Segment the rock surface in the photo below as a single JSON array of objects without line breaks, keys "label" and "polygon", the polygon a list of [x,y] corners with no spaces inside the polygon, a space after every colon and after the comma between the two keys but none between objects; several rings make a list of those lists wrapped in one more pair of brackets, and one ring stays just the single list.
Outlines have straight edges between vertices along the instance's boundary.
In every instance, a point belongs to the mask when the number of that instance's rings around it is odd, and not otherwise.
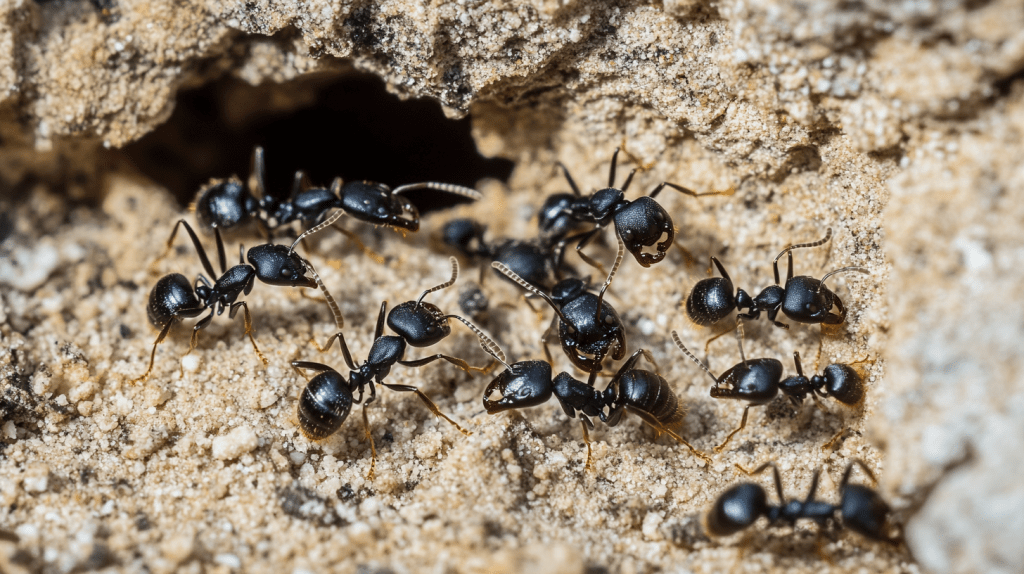
[{"label": "rock surface", "polygon": [[[1021,547],[1013,537],[1023,513],[1024,378],[1016,343],[1023,333],[1021,237],[1024,11],[1012,0],[892,2],[667,1],[661,4],[598,1],[301,3],[39,2],[4,0],[0,10],[0,189],[19,200],[4,206],[0,304],[0,564],[3,571],[123,570],[382,571],[532,572],[777,569],[792,571],[1021,571]],[[666,180],[732,195],[700,199],[661,194],[696,265],[677,249],[651,270],[627,260],[610,299],[630,325],[631,347],[648,347],[689,408],[682,432],[704,450],[721,441],[740,418],[740,407],[707,398],[707,380],[670,343],[673,328],[694,348],[712,333],[688,323],[680,303],[712,254],[724,259],[736,284],[754,292],[772,282],[768,261],[785,246],[835,232],[831,245],[797,254],[797,272],[818,275],[846,264],[867,267],[871,277],[841,276],[834,284],[851,310],[841,329],[747,327],[746,356],[805,357],[805,367],[869,359],[868,397],[860,409],[792,407],[783,401],[752,411],[751,426],[707,468],[636,422],[594,433],[596,471],[585,472],[578,427],[552,405],[517,415],[485,416],[478,400],[486,381],[445,366],[394,370],[392,382],[420,386],[448,414],[475,432],[468,439],[407,397],[388,391],[370,412],[380,453],[375,481],[366,481],[370,454],[356,417],[321,444],[300,437],[294,412],[304,380],[288,367],[290,360],[322,360],[306,341],[334,330],[325,307],[290,290],[258,285],[249,298],[268,368],[253,354],[240,325],[218,317],[186,360],[187,331],[174,331],[158,352],[154,375],[142,386],[128,383],[144,369],[154,336],[144,313],[150,286],[163,273],[198,269],[190,249],[174,252],[151,268],[180,209],[157,182],[140,181],[99,151],[137,140],[170,117],[178,91],[228,74],[250,83],[285,82],[316,71],[342,75],[352,66],[382,76],[395,94],[436,97],[453,117],[469,113],[480,152],[516,161],[509,183],[483,182],[484,202],[457,211],[489,220],[491,235],[533,235],[531,216],[546,193],[566,190],[554,163],[562,160],[587,191],[604,185],[611,149],[627,144],[627,167],[641,166],[631,196]],[[801,495],[815,466],[826,469],[821,495],[830,498],[846,463],[863,458],[880,477],[883,494],[905,515],[910,554],[847,536],[823,545],[832,562],[821,562],[811,531],[757,529],[734,540],[707,540],[698,519],[722,489],[740,478],[731,465],[778,461],[787,494]],[[448,263],[429,240],[448,216],[430,215],[420,234],[406,238],[359,228],[388,261],[379,266],[333,235],[314,241],[313,260],[341,302],[353,352],[366,354],[380,300],[407,300],[442,279]],[[538,358],[544,322],[524,308],[494,311],[486,326],[514,359]],[[443,351],[484,363],[471,335],[460,331]],[[712,346],[710,369],[719,373],[740,359],[725,338]],[[518,292],[493,278],[485,283],[492,303],[517,300]],[[444,310],[457,307],[457,290],[432,295]],[[853,430],[831,451],[820,447],[844,426]]]}]

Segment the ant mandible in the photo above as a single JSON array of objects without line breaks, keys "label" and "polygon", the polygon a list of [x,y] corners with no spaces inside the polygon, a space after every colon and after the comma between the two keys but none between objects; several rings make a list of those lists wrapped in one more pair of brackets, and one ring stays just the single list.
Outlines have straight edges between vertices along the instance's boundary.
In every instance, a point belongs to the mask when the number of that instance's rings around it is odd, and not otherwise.
[{"label": "ant mandible", "polygon": [[[780,310],[790,319],[799,323],[814,324],[822,323],[834,325],[844,323],[846,316],[846,308],[841,299],[824,285],[825,281],[834,274],[850,271],[868,274],[868,270],[861,267],[845,267],[829,272],[820,280],[807,276],[793,276],[793,249],[814,247],[824,244],[832,237],[832,229],[828,228],[825,237],[817,241],[793,245],[784,249],[773,262],[775,284],[766,288],[753,298],[742,289],[737,289],[734,297],[732,280],[718,259],[712,256],[710,260],[719,270],[721,278],[704,278],[694,286],[686,300],[686,311],[692,321],[701,326],[708,326],[722,319],[734,310],[749,309],[747,313],[739,313],[738,318],[757,320],[763,310],[768,318],[776,326],[787,330],[790,326],[775,319]],[[788,255],[788,268],[785,286],[781,286],[778,261],[783,255]],[[838,307],[839,313],[832,313],[833,306]]]},{"label": "ant mandible", "polygon": [[[710,464],[710,457],[697,450],[675,432],[682,423],[684,412],[678,399],[665,379],[656,373],[634,368],[641,355],[654,365],[653,357],[645,350],[641,349],[633,353],[615,374],[603,392],[597,390],[590,384],[584,383],[563,372],[552,378],[552,366],[546,361],[524,361],[509,365],[500,359],[506,369],[485,388],[483,405],[488,414],[496,414],[504,411],[532,407],[545,403],[553,396],[557,399],[564,413],[570,418],[579,418],[587,450],[586,469],[592,469],[592,451],[589,433],[594,427],[591,417],[596,417],[611,427],[617,426],[625,412],[633,413],[658,432],[664,432],[688,448],[692,454]],[[490,398],[496,391],[501,397],[496,400]]]},{"label": "ant mandible", "polygon": [[770,525],[783,524],[794,525],[798,519],[811,519],[821,527],[842,526],[870,539],[895,545],[901,543],[902,535],[895,523],[889,506],[876,491],[866,486],[849,483],[854,465],[860,466],[873,482],[877,482],[869,468],[861,460],[854,460],[846,468],[839,486],[841,500],[838,506],[815,499],[820,470],[814,471],[809,492],[804,500],[787,500],[784,495],[778,469],[774,463],[768,462],[751,472],[738,468],[749,476],[759,474],[768,468],[772,469],[779,505],[768,505],[766,492],[760,484],[749,482],[735,485],[721,494],[706,517],[706,530],[714,536],[728,536],[749,527],[761,516],[767,517]]},{"label": "ant mandible", "polygon": [[[659,262],[664,258],[675,237],[675,230],[670,214],[654,199],[666,186],[693,197],[723,194],[719,192],[698,193],[674,183],[662,182],[650,194],[631,201],[625,199],[625,194],[637,170],[633,168],[620,189],[615,187],[617,159],[620,149],[616,148],[612,158],[607,187],[584,197],[564,164],[558,164],[571,188],[572,194],[562,193],[550,195],[541,208],[537,218],[541,234],[559,241],[563,245],[579,239],[575,249],[582,259],[593,267],[600,268],[600,264],[582,251],[604,228],[613,223],[618,237],[641,266],[646,267]],[[565,236],[580,225],[587,223],[596,224],[595,228],[576,235]],[[643,248],[656,246],[656,253],[646,253]],[[664,241],[658,241],[664,236]]]},{"label": "ant mandible", "polygon": [[[151,291],[147,308],[149,322],[161,331],[153,345],[148,368],[142,376],[131,381],[133,385],[148,378],[153,368],[156,350],[175,322],[184,318],[195,318],[208,309],[210,313],[195,324],[190,341],[189,353],[197,345],[199,332],[210,324],[214,315],[220,315],[227,308],[233,319],[240,307],[244,313],[245,331],[261,361],[266,365],[267,360],[259,349],[252,334],[252,322],[247,302],[237,300],[240,295],[250,293],[256,279],[270,285],[312,288],[319,286],[329,296],[311,264],[293,251],[294,246],[267,244],[250,248],[247,254],[249,264],[244,264],[242,246],[239,253],[239,264],[227,269],[225,251],[220,229],[214,229],[221,272],[218,276],[210,262],[206,252],[195,233],[183,218],[176,223],[168,240],[166,249],[170,251],[180,225],[184,227],[190,238],[206,273],[215,278],[212,285],[205,275],[199,274],[193,286],[181,273],[171,273],[161,278]],[[308,233],[314,233],[323,227],[319,226]],[[308,271],[313,277],[306,277]]]},{"label": "ant mandible", "polygon": [[[307,361],[292,361],[292,365],[296,370],[309,369],[317,372],[304,389],[298,404],[299,427],[304,436],[313,440],[322,440],[336,432],[347,418],[353,403],[363,403],[362,414],[365,434],[370,444],[372,457],[369,477],[373,476],[377,455],[368,420],[367,408],[376,398],[376,384],[401,392],[413,392],[434,415],[450,423],[467,436],[471,433],[442,413],[434,403],[416,387],[384,382],[394,364],[417,368],[442,358],[464,370],[487,372],[489,368],[472,367],[464,360],[441,353],[414,360],[402,360],[407,346],[426,347],[437,343],[450,333],[449,319],[455,319],[463,323],[477,335],[482,348],[490,354],[503,356],[495,343],[471,322],[457,315],[446,315],[433,305],[422,301],[427,294],[452,286],[458,277],[458,263],[454,257],[450,259],[452,267],[452,275],[449,281],[424,291],[417,300],[400,304],[387,313],[387,301],[382,302],[376,325],[373,343],[365,361],[359,366],[354,362],[341,330],[332,336],[325,346],[316,345],[320,352],[326,352],[337,339],[346,364],[350,370],[348,381],[331,366]],[[388,324],[399,336],[383,335],[385,316]],[[369,386],[369,397],[363,402],[364,389]]]}]

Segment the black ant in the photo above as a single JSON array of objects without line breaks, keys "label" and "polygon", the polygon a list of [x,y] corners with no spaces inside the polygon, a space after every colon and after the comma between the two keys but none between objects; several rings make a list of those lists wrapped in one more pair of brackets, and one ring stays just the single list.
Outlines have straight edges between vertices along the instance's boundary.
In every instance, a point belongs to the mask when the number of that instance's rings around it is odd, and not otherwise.
[{"label": "black ant", "polygon": [[[133,380],[131,385],[146,380],[152,371],[157,347],[164,339],[175,322],[184,318],[195,318],[207,310],[211,312],[194,325],[190,343],[189,352],[197,346],[199,331],[210,324],[214,315],[221,315],[226,308],[233,319],[240,307],[244,313],[245,332],[262,362],[266,365],[267,360],[259,349],[252,334],[251,316],[246,301],[236,301],[241,294],[250,294],[256,279],[270,285],[315,288],[319,286],[327,293],[311,264],[293,251],[294,246],[268,244],[253,247],[247,251],[248,264],[244,264],[242,246],[239,252],[239,264],[227,269],[226,264],[225,247],[219,229],[214,229],[221,273],[219,277],[210,262],[206,252],[192,228],[183,218],[176,223],[167,242],[167,251],[172,247],[179,226],[183,226],[190,237],[206,273],[216,279],[212,285],[205,275],[199,274],[193,286],[181,273],[171,273],[161,278],[151,291],[147,308],[149,322],[161,331],[154,343],[148,368],[142,376]],[[310,230],[304,236],[320,230],[322,225]],[[313,277],[306,277],[308,271]]]},{"label": "black ant", "polygon": [[[348,215],[361,221],[416,232],[419,228],[419,211],[402,194],[419,189],[432,189],[478,200],[482,197],[476,190],[454,184],[430,182],[408,184],[392,189],[385,184],[366,181],[343,182],[341,178],[335,178],[330,188],[311,186],[303,171],[296,172],[289,197],[282,199],[268,192],[265,183],[265,165],[263,148],[258,146],[254,148],[249,186],[250,193],[235,176],[226,180],[215,180],[199,191],[194,206],[197,217],[203,227],[213,229],[228,229],[245,223],[255,217],[268,231],[295,221],[311,224],[320,221],[330,209],[342,209]],[[352,233],[339,227],[348,237],[358,241]]]},{"label": "black ant", "polygon": [[[631,201],[625,199],[625,194],[637,170],[633,168],[620,189],[615,187],[617,159],[620,149],[616,148],[612,158],[607,187],[584,197],[564,164],[558,164],[571,188],[573,194],[561,193],[550,196],[541,207],[538,224],[542,235],[566,243],[578,240],[576,250],[584,261],[593,267],[600,268],[599,264],[582,251],[604,228],[613,223],[618,237],[641,266],[646,267],[661,261],[672,244],[675,234],[675,229],[669,213],[654,199],[666,186],[690,196],[722,195],[721,192],[697,193],[680,185],[668,182],[661,183],[648,195]],[[579,226],[588,223],[596,225],[594,229],[568,237],[564,237]],[[656,246],[656,253],[644,253],[644,247]],[[664,236],[666,240],[658,242]]]},{"label": "black ant", "polygon": [[497,261],[505,265],[523,279],[538,289],[551,289],[561,274],[559,269],[560,258],[555,252],[555,248],[550,242],[539,239],[515,239],[505,238],[490,242],[485,241],[486,226],[470,219],[461,218],[452,220],[445,224],[441,233],[442,242],[472,260]]},{"label": "black ant", "polygon": [[[313,440],[322,440],[337,431],[346,419],[353,403],[362,403],[364,429],[371,448],[372,458],[369,476],[373,476],[377,454],[369,426],[366,408],[376,399],[375,383],[395,391],[415,393],[432,413],[452,424],[465,435],[472,434],[441,412],[431,400],[416,387],[383,382],[395,364],[411,367],[419,367],[441,359],[449,362],[464,370],[487,372],[489,368],[472,367],[464,360],[442,354],[437,354],[414,360],[402,360],[407,346],[426,347],[435,344],[451,333],[448,319],[455,319],[465,324],[478,336],[482,348],[494,356],[497,345],[477,327],[467,320],[457,315],[445,315],[438,307],[422,301],[427,294],[449,287],[457,280],[459,270],[457,261],[453,256],[451,280],[422,292],[418,300],[402,303],[387,313],[387,301],[382,302],[376,325],[373,344],[364,363],[356,366],[341,330],[332,336],[325,346],[315,345],[323,353],[337,340],[350,371],[348,380],[330,366],[308,361],[292,361],[292,365],[296,370],[309,369],[317,372],[304,389],[298,404],[299,427],[304,436]],[[388,325],[399,336],[383,335],[386,316]],[[364,389],[369,386],[369,398],[362,402]]]},{"label": "black ant", "polygon": [[833,364],[826,367],[823,375],[815,375],[809,379],[803,373],[798,352],[794,352],[794,361],[798,375],[782,380],[783,368],[781,361],[771,358],[746,359],[742,347],[742,338],[738,339],[741,362],[717,377],[684,346],[677,332],[672,331],[673,341],[683,352],[711,377],[715,384],[710,391],[710,396],[717,399],[735,399],[747,402],[740,424],[722,443],[713,449],[716,453],[721,451],[736,433],[745,427],[750,407],[769,404],[780,391],[789,397],[793,403],[799,405],[809,393],[813,398],[830,396],[847,405],[856,405],[864,398],[864,377],[848,364]]},{"label": "black ant", "polygon": [[[828,241],[832,235],[832,230],[828,228],[825,237],[818,241],[793,245],[784,249],[773,261],[775,284],[766,288],[753,298],[742,289],[737,289],[733,297],[733,282],[718,259],[712,256],[710,260],[718,269],[723,277],[703,279],[694,286],[686,301],[686,311],[692,321],[701,326],[708,326],[722,319],[735,309],[748,309],[747,313],[739,313],[738,318],[757,320],[763,310],[768,318],[776,326],[787,330],[790,326],[775,320],[780,310],[790,319],[799,323],[814,324],[822,323],[834,325],[844,323],[846,316],[846,307],[837,295],[824,286],[824,282],[834,274],[850,271],[868,274],[868,270],[861,267],[845,267],[829,272],[820,280],[807,276],[793,276],[793,250],[819,246]],[[782,256],[788,254],[788,269],[785,286],[781,286],[778,261]],[[833,305],[839,309],[837,314],[832,312]]]},{"label": "black ant", "polygon": [[727,536],[738,532],[752,525],[761,516],[767,517],[770,526],[782,523],[793,526],[800,519],[811,519],[824,529],[834,525],[844,527],[870,539],[895,545],[901,542],[902,536],[892,516],[890,507],[875,490],[863,485],[849,483],[854,465],[859,465],[873,482],[877,482],[869,468],[862,461],[856,460],[847,465],[839,486],[841,500],[839,506],[814,499],[821,471],[815,469],[808,494],[804,500],[787,500],[783,493],[778,467],[772,462],[765,463],[752,472],[742,471],[749,475],[756,475],[768,468],[772,468],[779,505],[768,505],[766,492],[760,484],[750,482],[734,485],[721,494],[706,517],[706,531],[715,536]]},{"label": "black ant", "polygon": [[492,263],[493,267],[533,294],[543,299],[555,312],[556,316],[544,337],[545,352],[550,362],[550,353],[547,349],[547,340],[554,327],[554,322],[558,320],[558,338],[564,352],[576,367],[591,375],[589,383],[592,387],[596,374],[601,371],[604,357],[610,354],[615,361],[621,359],[625,353],[625,329],[615,309],[608,303],[603,301],[605,293],[612,281],[623,259],[624,251],[623,241],[619,238],[616,259],[605,281],[597,295],[587,291],[587,283],[580,279],[566,279],[555,285],[550,295],[544,293],[516,274],[504,264],[496,261]]},{"label": "black ant", "polygon": [[[685,446],[696,456],[710,464],[710,458],[693,447],[675,432],[682,422],[684,413],[682,406],[665,379],[656,373],[633,368],[642,355],[654,365],[653,357],[642,348],[631,355],[615,374],[603,392],[597,390],[590,384],[584,383],[563,372],[552,378],[552,365],[544,361],[524,361],[509,365],[500,360],[506,369],[487,386],[484,393],[483,405],[488,414],[540,405],[555,396],[568,418],[579,418],[587,451],[586,469],[592,469],[592,451],[588,432],[595,427],[590,417],[596,417],[611,427],[618,426],[624,412],[632,412],[657,431],[665,433]],[[501,399],[493,400],[489,397],[497,390]]]}]

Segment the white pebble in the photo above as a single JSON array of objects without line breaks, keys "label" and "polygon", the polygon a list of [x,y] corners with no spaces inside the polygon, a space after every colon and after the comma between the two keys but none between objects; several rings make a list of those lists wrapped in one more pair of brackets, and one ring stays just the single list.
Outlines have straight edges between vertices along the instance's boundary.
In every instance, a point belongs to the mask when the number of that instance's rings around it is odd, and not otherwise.
[{"label": "white pebble", "polygon": [[258,446],[258,437],[252,428],[246,425],[235,428],[225,435],[214,438],[212,442],[212,454],[215,459],[222,460],[231,460],[251,451]]}]

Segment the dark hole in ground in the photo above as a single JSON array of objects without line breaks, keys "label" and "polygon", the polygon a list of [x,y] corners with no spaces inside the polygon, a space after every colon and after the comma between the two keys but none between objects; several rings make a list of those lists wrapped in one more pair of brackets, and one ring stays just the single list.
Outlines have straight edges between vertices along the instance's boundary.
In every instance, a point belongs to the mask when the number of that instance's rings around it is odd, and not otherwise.
[{"label": "dark hole in ground", "polygon": [[[479,179],[490,177],[506,181],[514,165],[503,159],[485,159],[478,153],[470,134],[470,119],[448,120],[436,102],[424,99],[402,101],[385,90],[384,82],[374,76],[352,72],[344,74],[317,74],[286,83],[253,86],[236,79],[222,79],[198,89],[180,93],[173,115],[164,125],[122,150],[141,172],[170,189],[184,206],[193,200],[198,189],[211,178],[236,174],[246,181],[253,145],[265,146],[269,187],[287,193],[295,170],[305,170],[314,184],[328,185],[336,175],[348,180],[364,179],[386,183],[391,186],[424,181],[448,182],[473,187]],[[418,191],[408,195],[422,212],[446,207],[465,200],[438,192]]]}]

